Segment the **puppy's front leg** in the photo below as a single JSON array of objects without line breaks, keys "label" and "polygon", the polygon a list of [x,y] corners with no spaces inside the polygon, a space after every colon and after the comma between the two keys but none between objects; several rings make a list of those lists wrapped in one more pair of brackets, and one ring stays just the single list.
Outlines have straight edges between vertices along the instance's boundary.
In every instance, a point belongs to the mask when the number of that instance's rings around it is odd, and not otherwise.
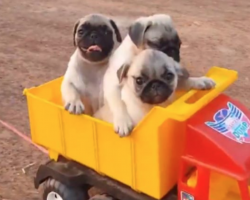
[{"label": "puppy's front leg", "polygon": [[216,83],[210,78],[203,76],[201,77],[190,77],[186,79],[183,79],[179,80],[178,85],[178,89],[191,90],[189,89],[206,90],[211,89],[215,87]]},{"label": "puppy's front leg", "polygon": [[113,115],[113,120],[114,128],[115,132],[119,134],[120,137],[123,137],[129,135],[133,128],[133,124],[132,120],[129,115],[125,104],[121,97],[121,89],[117,80],[115,76],[113,80],[108,79],[111,77],[107,76],[104,79],[104,97]]},{"label": "puppy's front leg", "polygon": [[66,79],[64,79],[62,83],[61,90],[62,96],[64,103],[64,108],[70,112],[70,113],[75,114],[80,114],[84,113],[85,108],[81,100],[81,97],[79,93],[73,84],[74,83],[72,83]]}]

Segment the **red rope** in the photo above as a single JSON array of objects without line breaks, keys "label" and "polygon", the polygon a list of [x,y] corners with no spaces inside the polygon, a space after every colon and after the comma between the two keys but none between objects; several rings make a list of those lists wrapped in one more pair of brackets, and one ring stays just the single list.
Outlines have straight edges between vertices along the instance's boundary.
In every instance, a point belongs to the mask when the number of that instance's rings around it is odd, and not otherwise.
[{"label": "red rope", "polygon": [[6,128],[14,133],[27,142],[31,144],[41,151],[42,152],[46,154],[48,154],[48,151],[42,147],[37,145],[36,144],[32,142],[31,138],[27,136],[23,133],[22,133],[15,128],[11,125],[1,120],[0,119],[0,124],[1,124]]}]

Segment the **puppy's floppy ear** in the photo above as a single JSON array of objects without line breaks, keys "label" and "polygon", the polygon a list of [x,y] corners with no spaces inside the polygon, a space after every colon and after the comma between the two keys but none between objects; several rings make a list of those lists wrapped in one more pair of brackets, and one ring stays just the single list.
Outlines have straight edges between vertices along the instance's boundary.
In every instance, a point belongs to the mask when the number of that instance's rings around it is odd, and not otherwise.
[{"label": "puppy's floppy ear", "polygon": [[76,32],[80,22],[80,20],[79,20],[75,23],[73,31],[73,45],[76,46],[75,38]]},{"label": "puppy's floppy ear", "polygon": [[140,21],[136,22],[129,27],[129,29],[128,33],[133,43],[138,47],[142,45],[145,33],[147,30],[152,24],[152,23],[153,22],[149,21],[138,22]]},{"label": "puppy's floppy ear", "polygon": [[127,76],[128,68],[129,70],[129,65],[127,64],[123,64],[117,71],[117,78],[118,76],[119,83],[121,83],[124,77],[125,78]]},{"label": "puppy's floppy ear", "polygon": [[179,63],[175,62],[175,67],[177,74],[180,80],[181,79],[187,79],[191,76],[190,75],[187,69],[181,66]]},{"label": "puppy's floppy ear", "polygon": [[122,42],[122,38],[119,30],[116,24],[113,20],[110,20],[110,23],[113,28],[115,32],[117,41],[120,43]]}]

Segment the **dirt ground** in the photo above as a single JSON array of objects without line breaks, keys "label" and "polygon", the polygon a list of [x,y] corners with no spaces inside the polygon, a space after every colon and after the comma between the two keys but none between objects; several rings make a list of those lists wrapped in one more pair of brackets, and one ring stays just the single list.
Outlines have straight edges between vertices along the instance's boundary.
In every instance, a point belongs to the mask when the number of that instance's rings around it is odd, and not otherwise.
[{"label": "dirt ground", "polygon": [[[167,13],[172,16],[183,43],[181,52],[183,65],[190,69],[191,73],[195,75],[200,75],[206,72],[210,67],[215,65],[237,70],[239,74],[239,79],[226,93],[241,101],[248,107],[250,107],[249,79],[250,75],[250,29],[249,23],[250,11],[250,1],[246,0],[237,1],[233,0],[219,0],[215,1],[205,0],[175,0],[157,0],[153,1],[135,0],[69,0],[44,0],[40,1],[28,0],[0,0],[0,104],[0,119],[12,124],[21,131],[29,135],[29,126],[25,96],[21,96],[24,88],[35,86],[60,76],[65,72],[68,60],[74,49],[72,42],[72,28],[77,19],[83,15],[95,12],[100,12],[112,16],[117,22],[124,34],[129,23],[137,17],[154,13]],[[24,143],[10,132],[0,126],[0,199],[14,200],[27,198],[33,200],[38,199],[38,194],[32,188],[32,171],[27,175],[23,175],[20,169],[27,164],[35,162],[41,162],[41,157],[47,158],[28,145]]]},{"label": "dirt ground", "polygon": [[[33,177],[39,165],[47,161],[48,160],[47,156],[35,149],[34,147],[22,140],[11,132],[4,128],[0,125],[0,178],[0,200],[23,200],[27,199],[32,200],[39,200],[41,195],[38,191],[34,189],[33,182]],[[26,173],[22,172],[24,167],[25,172]]]}]

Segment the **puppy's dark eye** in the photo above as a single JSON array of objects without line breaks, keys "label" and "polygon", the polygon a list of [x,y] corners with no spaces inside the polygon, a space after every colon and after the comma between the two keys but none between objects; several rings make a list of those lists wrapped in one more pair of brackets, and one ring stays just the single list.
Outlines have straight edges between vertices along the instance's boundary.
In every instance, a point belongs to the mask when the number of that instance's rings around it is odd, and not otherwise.
[{"label": "puppy's dark eye", "polygon": [[111,31],[107,29],[105,29],[104,32],[105,35],[107,35],[111,34]]},{"label": "puppy's dark eye", "polygon": [[137,79],[136,77],[136,82],[138,85],[142,85],[144,82],[143,78],[142,77],[138,77]]},{"label": "puppy's dark eye", "polygon": [[158,49],[159,47],[159,46],[156,42],[148,41],[147,42],[147,43],[150,47]]},{"label": "puppy's dark eye", "polygon": [[79,35],[83,35],[84,33],[84,32],[81,28],[78,32]]},{"label": "puppy's dark eye", "polygon": [[170,81],[174,78],[174,74],[170,72],[167,72],[164,76],[165,79],[169,81]]},{"label": "puppy's dark eye", "polygon": [[160,49],[162,51],[166,51],[168,47],[169,46],[163,45],[165,46],[161,46]]}]

